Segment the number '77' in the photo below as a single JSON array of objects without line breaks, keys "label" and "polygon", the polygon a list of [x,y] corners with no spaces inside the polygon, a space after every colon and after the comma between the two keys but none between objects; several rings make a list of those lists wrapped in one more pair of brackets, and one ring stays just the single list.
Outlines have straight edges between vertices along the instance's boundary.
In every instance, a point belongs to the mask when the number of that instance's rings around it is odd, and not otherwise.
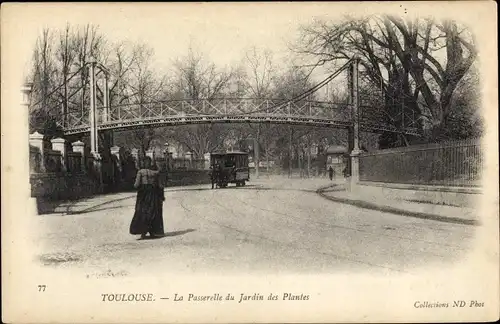
[{"label": "number '77'", "polygon": [[38,285],[38,291],[40,292],[44,292],[46,289],[46,285]]}]

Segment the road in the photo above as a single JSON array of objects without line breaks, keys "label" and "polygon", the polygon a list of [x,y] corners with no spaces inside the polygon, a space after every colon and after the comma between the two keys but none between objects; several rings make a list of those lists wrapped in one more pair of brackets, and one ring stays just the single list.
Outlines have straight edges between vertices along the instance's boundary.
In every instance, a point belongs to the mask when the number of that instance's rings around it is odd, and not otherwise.
[{"label": "road", "polygon": [[328,182],[324,179],[308,180],[291,180],[284,178],[253,181],[246,187],[211,190],[208,185],[167,189],[164,207],[164,219],[167,236],[159,239],[140,240],[127,232],[133,214],[135,199],[134,193],[107,195],[105,203],[84,213],[72,215],[39,215],[36,220],[40,234],[33,239],[39,248],[37,256],[45,268],[82,270],[86,273],[114,276],[129,276],[169,272],[196,273],[270,273],[277,274],[296,273],[313,274],[349,272],[384,273],[411,273],[432,264],[443,265],[463,257],[474,236],[475,226],[445,223],[373,211],[330,201],[319,196],[314,190]]}]

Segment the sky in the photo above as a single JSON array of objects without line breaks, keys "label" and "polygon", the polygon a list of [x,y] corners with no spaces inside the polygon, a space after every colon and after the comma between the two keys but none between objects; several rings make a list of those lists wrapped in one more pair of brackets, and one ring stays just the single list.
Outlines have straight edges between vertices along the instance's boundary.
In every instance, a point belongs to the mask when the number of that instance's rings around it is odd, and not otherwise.
[{"label": "sky", "polygon": [[[154,49],[155,67],[160,74],[167,73],[172,67],[174,60],[187,54],[190,45],[203,54],[206,59],[215,63],[220,67],[237,65],[243,59],[245,52],[254,46],[260,50],[269,50],[273,52],[274,63],[282,68],[291,57],[289,47],[297,39],[299,26],[311,24],[315,19],[337,20],[350,11],[348,6],[327,5],[320,3],[303,6],[277,4],[263,5],[247,3],[221,5],[193,3],[180,5],[172,4],[155,4],[141,5],[135,4],[107,5],[67,5],[59,4],[51,6],[33,5],[29,10],[22,13],[25,17],[22,25],[23,49],[20,54],[24,62],[24,72],[29,70],[32,50],[37,37],[43,28],[61,31],[68,23],[74,26],[90,24],[97,25],[106,38],[113,42],[128,41],[134,43],[143,43]],[[330,86],[345,86],[345,76],[334,80]],[[320,69],[313,77],[318,82],[328,75]]]},{"label": "sky", "polygon": [[34,44],[37,36],[42,28],[63,29],[68,22],[72,25],[83,25],[90,23],[98,26],[107,39],[114,41],[142,42],[154,49],[156,59],[159,68],[168,68],[173,60],[186,54],[190,43],[218,65],[233,64],[241,60],[245,51],[253,46],[273,51],[277,60],[282,61],[288,53],[287,42],[293,41],[299,26],[310,22],[312,17],[320,15],[325,16],[321,10],[310,9],[311,15],[304,15],[300,11],[288,10],[262,10],[255,6],[235,5],[224,8],[207,4],[177,5],[154,5],[133,7],[125,4],[115,8],[103,6],[103,10],[96,10],[99,6],[94,6],[94,11],[84,6],[76,13],[72,12],[71,17],[65,19],[55,12],[66,12],[62,7],[57,6],[54,13],[57,18],[44,19],[40,18],[35,21],[29,21],[22,27],[26,32],[24,36],[26,44]]},{"label": "sky", "polygon": [[[4,48],[15,48],[15,61],[9,64],[18,64],[24,75],[29,68],[32,52],[36,39],[43,28],[63,29],[68,23],[75,26],[90,24],[97,25],[106,38],[113,42],[127,41],[145,43],[155,51],[155,67],[161,73],[169,70],[174,60],[187,54],[190,43],[209,60],[214,62],[219,66],[234,66],[240,62],[244,56],[245,51],[254,46],[258,48],[271,50],[274,54],[275,63],[282,66],[291,57],[288,45],[296,39],[299,27],[320,20],[338,21],[347,15],[351,16],[386,13],[398,15],[430,15],[427,3],[415,3],[408,7],[408,3],[386,3],[373,6],[363,3],[349,2],[343,3],[310,2],[306,3],[151,3],[144,4],[138,3],[103,4],[97,3],[47,3],[11,4],[2,6],[2,23],[11,26],[10,33],[12,37],[1,43]],[[453,11],[453,18],[477,22],[480,17],[468,11]],[[334,81],[333,86],[345,87],[345,75]],[[439,10],[446,14],[446,7],[442,2],[439,8],[435,7],[432,14],[437,17]],[[315,79],[322,80],[326,73],[318,73]]]}]

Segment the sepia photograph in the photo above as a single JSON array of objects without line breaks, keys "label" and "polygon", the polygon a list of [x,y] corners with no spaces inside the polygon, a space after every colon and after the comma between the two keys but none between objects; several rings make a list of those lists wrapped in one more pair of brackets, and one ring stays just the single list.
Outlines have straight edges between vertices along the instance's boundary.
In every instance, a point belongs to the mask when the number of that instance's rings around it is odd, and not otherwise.
[{"label": "sepia photograph", "polygon": [[497,4],[491,1],[370,3],[366,2],[186,3],[3,3],[1,13],[2,147],[2,320],[9,323],[128,323],[421,322],[493,321],[499,318],[498,99]]}]

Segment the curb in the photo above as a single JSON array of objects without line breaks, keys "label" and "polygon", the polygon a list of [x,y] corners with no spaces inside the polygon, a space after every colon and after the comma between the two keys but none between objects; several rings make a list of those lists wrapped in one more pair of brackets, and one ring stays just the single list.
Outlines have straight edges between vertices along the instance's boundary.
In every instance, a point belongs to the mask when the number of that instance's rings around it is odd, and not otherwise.
[{"label": "curb", "polygon": [[455,217],[450,217],[427,213],[410,211],[403,209],[373,203],[361,200],[342,198],[331,196],[325,194],[326,189],[333,187],[337,185],[329,185],[331,186],[322,187],[316,190],[317,194],[326,199],[336,202],[347,204],[366,209],[375,210],[393,214],[417,218],[433,220],[443,222],[459,224],[466,225],[471,225],[475,226],[479,225],[479,221],[466,219]]}]

